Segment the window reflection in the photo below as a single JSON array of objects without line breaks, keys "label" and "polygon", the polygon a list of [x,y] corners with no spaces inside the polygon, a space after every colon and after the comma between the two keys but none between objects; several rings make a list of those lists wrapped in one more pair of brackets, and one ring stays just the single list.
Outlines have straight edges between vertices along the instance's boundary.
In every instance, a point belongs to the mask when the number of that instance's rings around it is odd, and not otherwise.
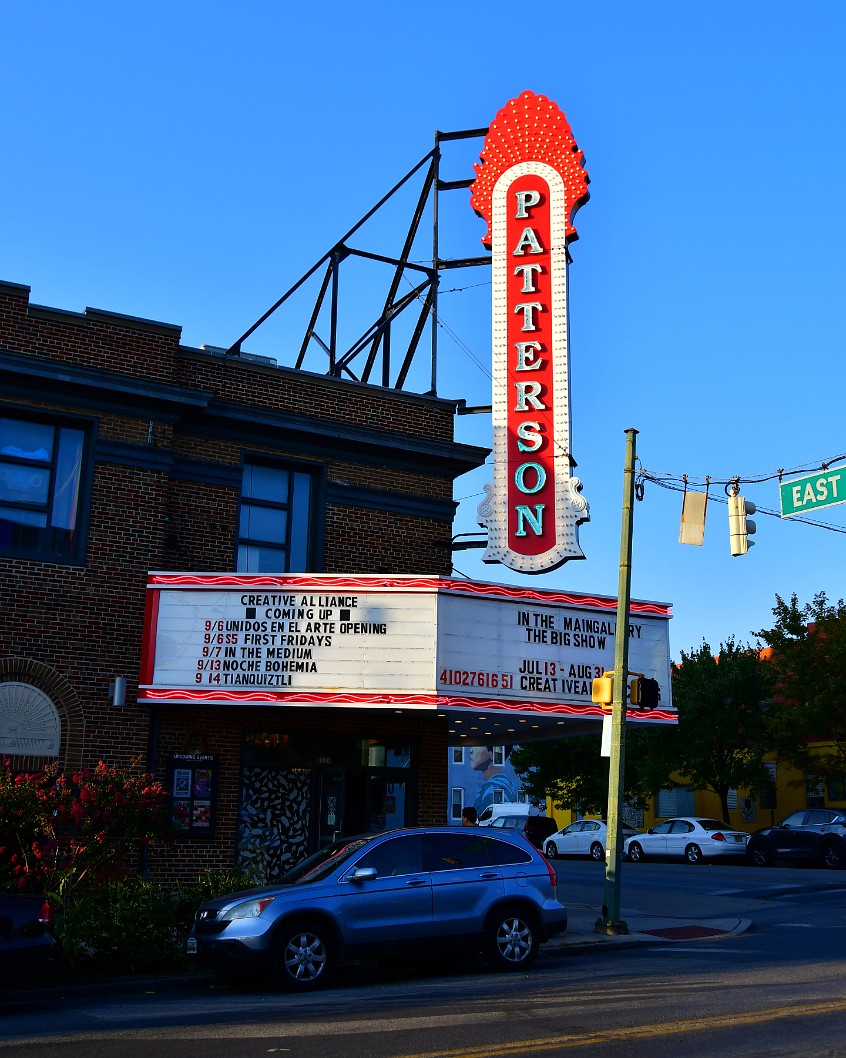
[{"label": "window reflection", "polygon": [[305,572],[313,566],[313,531],[314,477],[312,473],[250,460],[244,464],[236,562],[238,572]]},{"label": "window reflection", "polygon": [[2,417],[0,421],[0,550],[17,555],[65,561],[78,559],[81,548],[78,530],[81,517],[80,502],[86,435],[83,429],[57,424]]}]

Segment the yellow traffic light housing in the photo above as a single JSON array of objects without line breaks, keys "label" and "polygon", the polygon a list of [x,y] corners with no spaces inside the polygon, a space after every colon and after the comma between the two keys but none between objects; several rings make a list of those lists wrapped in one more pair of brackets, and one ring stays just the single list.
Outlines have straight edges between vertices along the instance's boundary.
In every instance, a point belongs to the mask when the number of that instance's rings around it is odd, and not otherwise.
[{"label": "yellow traffic light housing", "polygon": [[748,553],[748,549],[754,545],[754,541],[747,538],[756,532],[755,522],[747,516],[756,512],[756,506],[739,494],[733,494],[728,497],[729,520],[730,532],[730,550],[732,556],[739,556]]},{"label": "yellow traffic light housing", "polygon": [[610,708],[613,701],[613,689],[614,683],[613,676],[613,672],[604,672],[602,677],[594,678],[592,682],[592,703],[602,704],[603,708]]}]

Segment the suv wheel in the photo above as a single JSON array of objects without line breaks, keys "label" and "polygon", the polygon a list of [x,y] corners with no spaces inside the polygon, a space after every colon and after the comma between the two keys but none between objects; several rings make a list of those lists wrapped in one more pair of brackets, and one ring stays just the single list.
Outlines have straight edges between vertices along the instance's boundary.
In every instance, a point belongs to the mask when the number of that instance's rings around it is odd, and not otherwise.
[{"label": "suv wheel", "polygon": [[517,971],[529,968],[535,960],[539,947],[538,931],[533,918],[523,910],[511,907],[499,910],[489,921],[486,932],[485,945],[485,954],[492,968],[501,971]]},{"label": "suv wheel", "polygon": [[297,920],[283,926],[274,940],[271,959],[273,981],[278,987],[288,990],[306,991],[319,987],[329,978],[331,967],[331,944],[325,925],[307,920]]},{"label": "suv wheel", "polygon": [[825,867],[835,869],[843,867],[846,863],[843,847],[832,841],[828,841],[822,846],[821,855],[822,862]]},{"label": "suv wheel", "polygon": [[764,842],[755,842],[752,846],[748,848],[747,853],[753,864],[760,867],[766,867],[771,865],[772,859],[769,849]]}]

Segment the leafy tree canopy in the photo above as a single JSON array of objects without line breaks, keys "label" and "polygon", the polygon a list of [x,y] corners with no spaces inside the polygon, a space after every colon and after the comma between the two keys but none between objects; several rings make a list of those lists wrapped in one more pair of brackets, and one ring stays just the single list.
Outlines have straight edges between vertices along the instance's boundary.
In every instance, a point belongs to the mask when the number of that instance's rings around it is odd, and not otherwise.
[{"label": "leafy tree canopy", "polygon": [[679,715],[678,757],[675,770],[690,781],[695,789],[710,789],[719,796],[724,820],[728,822],[728,793],[731,788],[759,789],[769,780],[762,761],[771,748],[767,703],[771,693],[773,672],[757,647],[739,644],[731,638],[721,645],[716,656],[706,642],[690,653],[681,652],[681,663],[673,669],[673,699]]},{"label": "leafy tree canopy", "polygon": [[[601,739],[599,734],[572,737],[526,744],[512,750],[511,761],[531,799],[543,800],[548,794],[557,808],[579,810],[586,813],[606,814],[608,793],[609,761],[600,755]],[[657,788],[667,784],[675,756],[676,729],[672,727],[642,729],[632,728],[627,731],[624,800],[634,807],[644,807]]]},{"label": "leafy tree canopy", "polygon": [[[842,599],[835,604],[830,603],[825,593],[818,593],[809,604],[800,607],[796,594],[787,602],[776,594],[775,627],[757,633],[772,650],[770,664],[774,672],[775,685],[770,723],[774,748],[779,757],[816,779],[846,779],[846,605]],[[826,743],[824,747],[808,745],[813,741]]]},{"label": "leafy tree canopy", "polygon": [[[740,646],[732,639],[721,645],[717,657],[705,641],[698,650],[681,654],[681,663],[673,669],[673,699],[679,715],[679,725],[645,728],[630,724],[626,731],[624,797],[629,804],[644,806],[660,788],[673,786],[672,775],[678,775],[700,789],[710,789],[720,797],[724,819],[728,822],[728,793],[731,788],[758,789],[769,780],[762,761],[771,747],[766,706],[770,693],[772,671],[754,646]],[[528,744],[512,751],[511,759],[530,796],[541,799],[548,794],[557,807],[605,814],[607,804],[608,784],[608,759],[600,757],[600,736],[593,735]]]}]

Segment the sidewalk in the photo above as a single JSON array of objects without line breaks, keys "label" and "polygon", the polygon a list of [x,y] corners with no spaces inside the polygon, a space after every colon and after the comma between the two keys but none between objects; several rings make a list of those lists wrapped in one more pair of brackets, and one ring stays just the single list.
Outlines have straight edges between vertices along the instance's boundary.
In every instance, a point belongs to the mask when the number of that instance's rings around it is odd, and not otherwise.
[{"label": "sidewalk", "polygon": [[751,920],[739,918],[684,919],[656,916],[635,910],[628,914],[624,908],[620,915],[629,930],[629,934],[612,936],[595,932],[595,925],[600,916],[600,908],[592,905],[568,904],[569,921],[566,933],[552,939],[542,946],[542,954],[547,955],[559,954],[563,951],[578,948],[608,949],[680,941],[699,940],[748,931],[752,926]]}]

